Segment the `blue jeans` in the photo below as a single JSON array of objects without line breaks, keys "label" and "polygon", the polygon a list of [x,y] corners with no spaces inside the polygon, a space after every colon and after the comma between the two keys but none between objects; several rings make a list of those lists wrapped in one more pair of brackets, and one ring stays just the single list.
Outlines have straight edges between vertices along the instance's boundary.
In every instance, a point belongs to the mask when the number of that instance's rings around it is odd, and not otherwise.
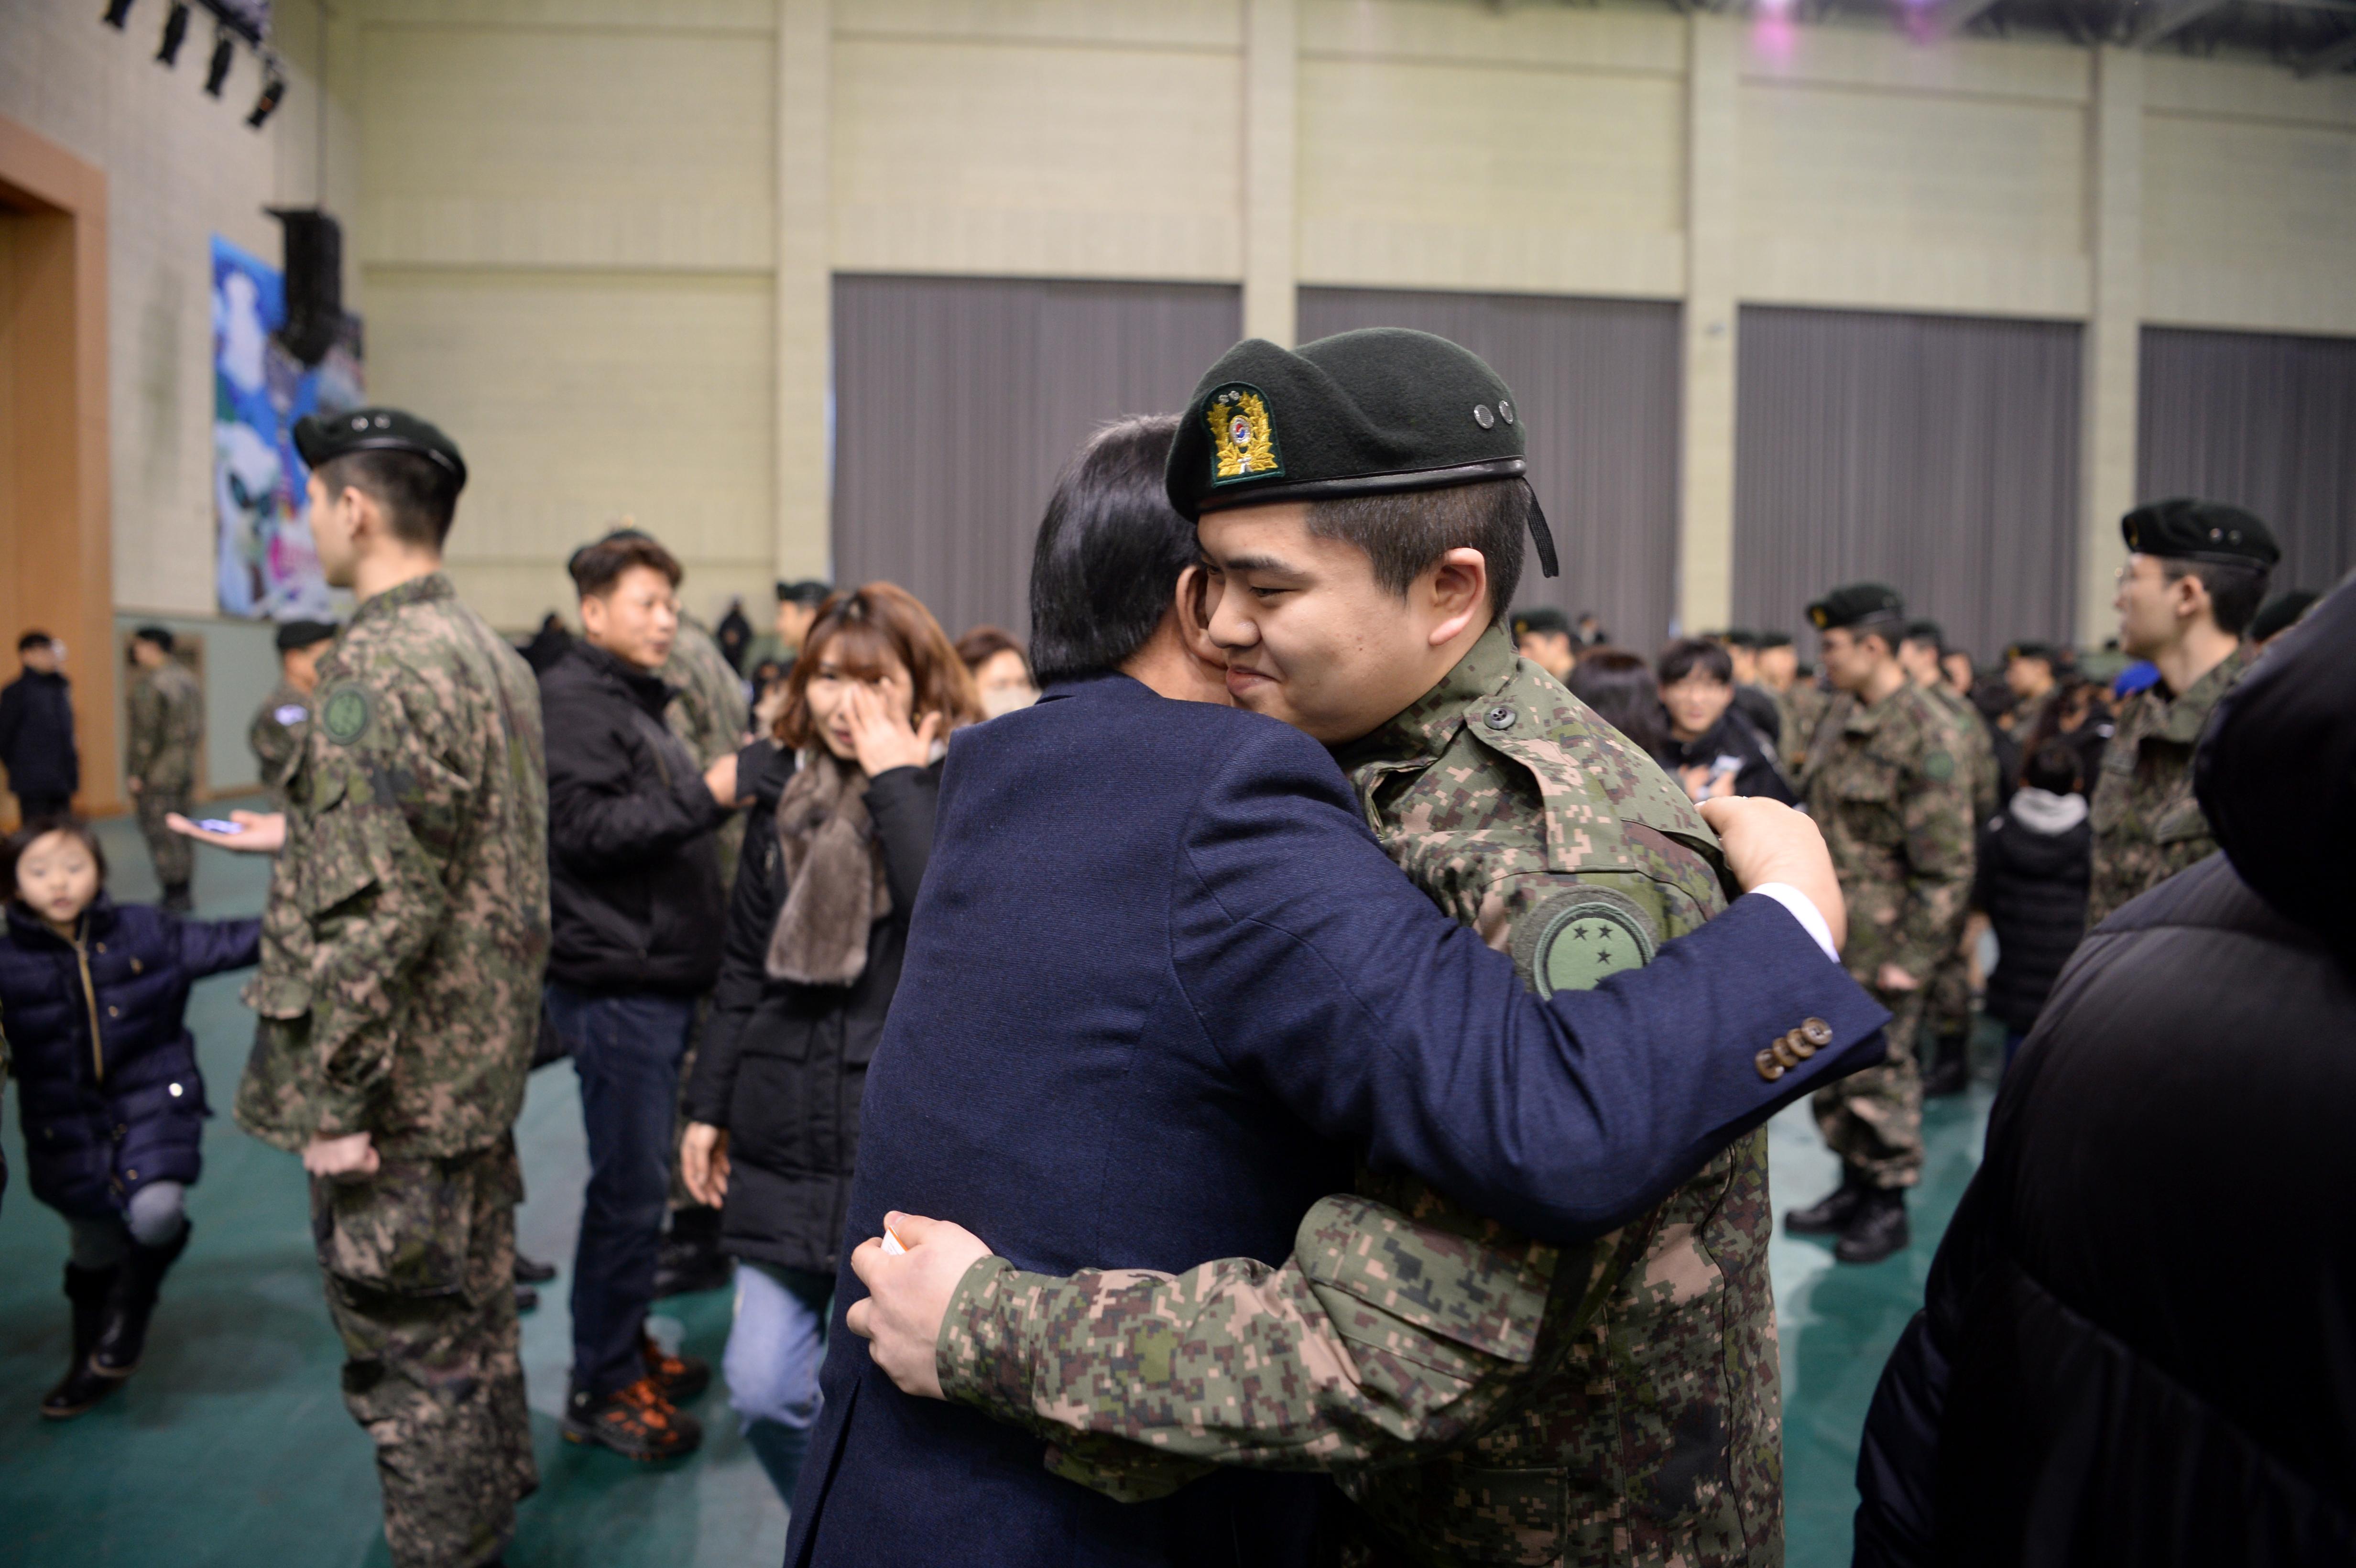
[{"label": "blue jeans", "polygon": [[645,1317],[653,1301],[659,1241],[668,1205],[670,1146],[680,1068],[695,1017],[695,999],[659,993],[594,996],[552,982],[545,989],[551,1022],[569,1050],[579,1083],[590,1163],[571,1296],[574,1390],[601,1400],[645,1376],[641,1347]]},{"label": "blue jeans", "polygon": [[822,1405],[818,1375],[824,1354],[833,1279],[827,1275],[742,1261],[737,1264],[734,1317],[723,1360],[731,1404],[743,1418],[745,1437],[782,1499],[790,1506],[811,1430]]}]

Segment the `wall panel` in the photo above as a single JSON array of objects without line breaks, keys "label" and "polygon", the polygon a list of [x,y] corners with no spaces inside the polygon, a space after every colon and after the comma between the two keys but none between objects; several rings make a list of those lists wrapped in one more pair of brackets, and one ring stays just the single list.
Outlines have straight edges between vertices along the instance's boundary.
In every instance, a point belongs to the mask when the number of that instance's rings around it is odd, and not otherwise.
[{"label": "wall panel", "polygon": [[2330,125],[2294,120],[2261,120],[2214,113],[2150,112],[2145,117],[2145,199],[2146,320],[2170,325],[2240,326],[2288,331],[2356,333],[2356,122]]},{"label": "wall panel", "polygon": [[2254,511],[2271,526],[2286,551],[2273,586],[2328,590],[2356,566],[2356,339],[2147,328],[2142,335],[2138,494],[2146,498],[2188,495],[2231,502]]},{"label": "wall panel", "polygon": [[835,581],[847,585],[882,578],[901,583],[929,605],[953,637],[975,624],[993,623],[1025,635],[1030,559],[1038,524],[1057,474],[1092,429],[1122,414],[1180,411],[1199,377],[1240,335],[1240,291],[1230,286],[840,275],[835,281],[835,473],[833,515]]},{"label": "wall panel", "polygon": [[1741,313],[1735,472],[1734,617],[1742,625],[1804,633],[1804,606],[1832,586],[1858,580],[1885,581],[1904,594],[1912,612],[1941,620],[1950,638],[1983,657],[2011,637],[2068,638],[2072,632],[2082,328],[2069,324],[1745,307]]},{"label": "wall panel", "polygon": [[1513,389],[1530,443],[1532,479],[1561,555],[1562,575],[1550,581],[1540,575],[1534,553],[1526,558],[1517,605],[1553,604],[1574,615],[1593,609],[1620,641],[1648,655],[1666,633],[1675,600],[1679,329],[1676,307],[1642,302],[1360,290],[1303,289],[1300,299],[1302,340],[1358,327],[1390,325],[1433,332],[1481,353]]}]

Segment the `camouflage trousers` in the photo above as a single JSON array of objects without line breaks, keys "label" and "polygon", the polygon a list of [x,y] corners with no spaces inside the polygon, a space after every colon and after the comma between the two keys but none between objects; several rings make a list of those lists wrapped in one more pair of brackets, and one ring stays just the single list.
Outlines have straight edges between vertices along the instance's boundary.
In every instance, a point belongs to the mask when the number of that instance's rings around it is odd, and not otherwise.
[{"label": "camouflage trousers", "polygon": [[191,881],[193,868],[193,841],[173,831],[166,823],[167,814],[188,815],[193,805],[191,788],[184,785],[176,788],[146,787],[135,797],[137,820],[154,863],[158,880],[165,889],[185,887]]},{"label": "camouflage trousers", "polygon": [[[1972,1021],[1969,960],[1960,950],[1948,955],[1934,970],[1930,985],[1921,1032],[1924,1040],[1933,1042],[1969,1033]],[[1933,1055],[1927,1047],[1922,1055]]]},{"label": "camouflage trousers", "polygon": [[1847,1167],[1861,1170],[1873,1186],[1885,1189],[1912,1187],[1919,1182],[1923,1156],[1922,1131],[1922,1093],[1916,1049],[1929,999],[1928,987],[1907,993],[1876,993],[1894,1015],[1886,1031],[1887,1061],[1816,1092],[1810,1102],[1824,1139]]},{"label": "camouflage trousers", "polygon": [[347,1408],[375,1443],[387,1537],[395,1568],[474,1568],[498,1559],[512,1536],[517,1503],[537,1488],[513,1291],[514,1209],[523,1189],[511,1138],[490,1149],[451,1158],[386,1162],[371,1179],[312,1182],[313,1226],[330,1314],[347,1349],[341,1382]]}]

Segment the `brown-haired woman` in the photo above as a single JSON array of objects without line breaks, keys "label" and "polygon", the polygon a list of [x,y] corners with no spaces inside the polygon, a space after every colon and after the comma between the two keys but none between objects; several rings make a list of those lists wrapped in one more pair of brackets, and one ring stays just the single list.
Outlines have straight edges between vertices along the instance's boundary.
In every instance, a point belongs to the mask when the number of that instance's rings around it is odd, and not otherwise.
[{"label": "brown-haired woman", "polygon": [[861,1091],[902,966],[908,919],[931,850],[940,767],[948,731],[983,717],[970,674],[932,614],[905,590],[880,581],[826,600],[792,669],[774,735],[740,758],[740,791],[754,800],[727,923],[722,976],[687,1097],[681,1173],[699,1200],[723,1207],[722,1247],[738,1260],[736,1313],[723,1367],[747,1439],[781,1496],[789,1501],[819,1405],[818,1375],[857,1143]]}]

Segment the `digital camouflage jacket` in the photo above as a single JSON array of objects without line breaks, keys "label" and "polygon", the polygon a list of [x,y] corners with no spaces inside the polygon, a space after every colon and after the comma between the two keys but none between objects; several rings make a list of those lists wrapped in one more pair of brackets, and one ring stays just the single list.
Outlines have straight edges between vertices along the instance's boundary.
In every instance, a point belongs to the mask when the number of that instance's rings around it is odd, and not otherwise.
[{"label": "digital camouflage jacket", "polygon": [[186,666],[168,656],[164,664],[134,682],[127,697],[129,720],[125,764],[126,776],[141,780],[144,788],[162,792],[187,789],[195,782],[198,754],[203,741],[202,697],[198,678]]},{"label": "digital camouflage jacket", "polygon": [[[1051,1467],[1114,1496],[1157,1496],[1215,1463],[1333,1470],[1380,1533],[1385,1557],[1428,1563],[1762,1564],[1781,1562],[1780,1417],[1763,1131],[1740,1140],[1647,1217],[1573,1253],[1537,1243],[1466,1211],[1410,1179],[1361,1172],[1361,1194],[1326,1198],[1307,1215],[1283,1267],[1228,1259],[1179,1275],[1098,1270],[1066,1279],[1020,1273],[995,1260],[970,1270],[950,1308],[937,1355],[947,1394],[1048,1436]],[[1714,839],[1676,784],[1491,630],[1439,688],[1341,756],[1384,848],[1440,906],[1506,953],[1538,992],[1595,986],[1724,908]]]},{"label": "digital camouflage jacket", "polygon": [[1965,698],[1941,683],[1922,688],[1947,713],[1955,731],[1959,755],[1970,776],[1974,828],[1983,826],[1997,814],[1999,791],[1999,769],[1992,737],[1983,718]]},{"label": "digital camouflage jacket", "polygon": [[[695,618],[682,613],[672,651],[658,674],[674,691],[664,711],[666,725],[704,768],[742,749],[750,720],[742,680],[727,664],[712,634]],[[733,812],[715,834],[723,890],[732,889],[745,829],[745,815]]]},{"label": "digital camouflage jacket", "polygon": [[263,921],[261,967],[244,995],[258,1016],[257,1040],[235,1104],[239,1125],[273,1146],[297,1151],[312,1137],[369,1131],[385,1159],[448,1157],[488,1147],[508,1135],[520,1104],[536,1031],[549,935],[546,773],[537,686],[520,657],[455,597],[447,577],[436,572],[367,599],[320,660],[313,719],[291,777],[286,845],[277,859]]},{"label": "digital camouflage jacket", "polygon": [[2249,668],[2255,653],[2246,643],[2177,697],[2157,685],[2136,694],[2124,704],[2107,744],[2089,807],[2094,847],[2086,925],[2091,930],[2117,908],[2215,851],[2218,847],[2194,793],[2190,759],[2214,707]]},{"label": "digital camouflage jacket", "polygon": [[249,745],[256,759],[259,783],[276,796],[282,808],[284,803],[284,784],[301,752],[309,716],[309,699],[283,678],[257,710],[247,731]]},{"label": "digital camouflage jacket", "polygon": [[1837,695],[1809,745],[1809,767],[1799,785],[1810,814],[1823,832],[1847,905],[1848,936],[1841,957],[1853,977],[1870,989],[1882,962],[1893,962],[1924,985],[1961,938],[1975,865],[1974,780],[1950,714],[1937,700],[1908,680],[1879,702],[1861,706],[1852,694]]}]

